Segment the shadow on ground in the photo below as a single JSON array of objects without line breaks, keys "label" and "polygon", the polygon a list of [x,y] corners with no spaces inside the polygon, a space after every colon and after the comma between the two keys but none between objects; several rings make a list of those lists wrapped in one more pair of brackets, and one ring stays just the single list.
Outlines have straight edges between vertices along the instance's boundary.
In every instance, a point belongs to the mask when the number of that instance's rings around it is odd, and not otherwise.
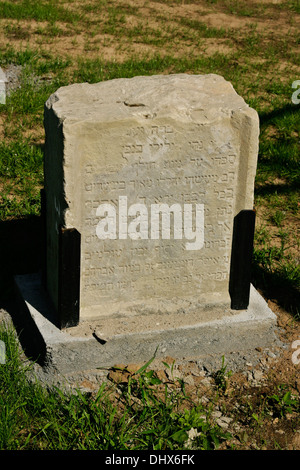
[{"label": "shadow on ground", "polygon": [[283,276],[277,273],[272,273],[263,268],[257,263],[254,262],[252,269],[252,284],[261,292],[265,299],[269,299],[274,301],[285,310],[294,316],[300,322],[300,290],[290,281]]},{"label": "shadow on ground", "polygon": [[288,116],[299,112],[299,106],[294,104],[289,104],[288,104],[284,106],[283,107],[272,110],[273,111],[260,112],[259,116],[260,118],[260,122],[261,126],[264,126],[272,124],[276,119]]},{"label": "shadow on ground", "polygon": [[0,307],[10,314],[18,335],[19,339],[26,356],[37,362],[42,364],[45,353],[45,345],[38,334],[27,336],[26,331],[33,332],[35,327],[32,320],[32,324],[28,329],[28,315],[24,315],[23,311],[17,298],[14,282],[14,275],[34,273],[41,271],[42,265],[43,241],[43,231],[42,218],[37,216],[33,216],[28,218],[4,221],[0,221],[0,256],[1,260],[0,271]]},{"label": "shadow on ground", "polygon": [[14,292],[13,276],[17,274],[22,274],[38,272],[41,268],[42,258],[43,237],[41,217],[33,216],[28,218],[4,221],[0,221],[0,255],[1,259],[0,270],[0,308],[2,307],[13,298]]},{"label": "shadow on ground", "polygon": [[[299,143],[296,132],[299,121],[299,106],[291,103],[279,108],[275,109],[270,112],[263,112],[259,114],[261,130],[265,130],[270,126],[275,126],[280,134],[276,138],[276,144],[279,148],[284,148],[285,151],[278,151],[275,154],[264,156],[263,152],[259,152],[259,165],[260,169],[270,170],[273,175],[276,168],[279,176],[283,175],[283,182],[262,181],[258,178],[255,189],[256,196],[268,197],[274,195],[297,195],[300,185],[299,161],[295,150],[293,159],[289,154],[289,145],[293,144],[296,148]],[[261,291],[265,298],[275,300],[280,306],[300,320],[300,291],[298,281],[294,282],[286,278],[283,274],[274,272],[272,273],[258,263],[254,261],[252,269],[252,281],[255,287]],[[289,129],[290,132],[295,131],[293,136],[280,132],[282,123],[285,130],[285,128],[290,118],[294,129]],[[295,204],[295,212],[298,208]],[[283,147],[279,147],[281,143]],[[297,205],[298,200],[295,199]]]}]

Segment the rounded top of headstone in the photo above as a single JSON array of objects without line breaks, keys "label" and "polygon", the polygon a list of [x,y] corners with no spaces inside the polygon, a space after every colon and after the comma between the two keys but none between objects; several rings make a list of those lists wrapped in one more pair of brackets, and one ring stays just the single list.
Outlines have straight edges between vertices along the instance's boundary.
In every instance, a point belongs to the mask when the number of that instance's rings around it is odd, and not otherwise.
[{"label": "rounded top of headstone", "polygon": [[104,122],[119,121],[130,118],[151,119],[163,117],[172,117],[183,120],[188,120],[205,123],[215,118],[220,114],[229,114],[234,110],[248,107],[244,100],[236,93],[232,85],[221,76],[214,74],[201,75],[179,74],[167,75],[139,76],[132,78],[115,79],[94,84],[82,83],[59,88],[46,102],[46,108],[52,109],[60,120],[69,122],[88,121]]}]

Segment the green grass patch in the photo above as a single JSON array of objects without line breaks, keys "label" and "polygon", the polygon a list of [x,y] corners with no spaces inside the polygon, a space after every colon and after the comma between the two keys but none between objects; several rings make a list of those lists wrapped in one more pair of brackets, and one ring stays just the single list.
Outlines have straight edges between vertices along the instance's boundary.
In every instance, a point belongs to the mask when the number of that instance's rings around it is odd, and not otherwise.
[{"label": "green grass patch", "polygon": [[33,145],[31,145],[27,142],[16,141],[9,144],[2,142],[0,144],[0,152],[1,156],[0,163],[0,177],[4,177],[8,179],[17,178],[17,179],[30,177],[36,175],[38,179],[39,184],[41,183],[42,173],[43,154],[41,149]]},{"label": "green grass patch", "polygon": [[129,78],[139,75],[150,75],[168,73],[182,73],[186,72],[193,73],[221,73],[228,65],[228,57],[222,54],[216,53],[209,57],[202,56],[195,58],[175,58],[170,55],[163,56],[157,54],[149,58],[141,59],[132,58],[121,63],[104,61],[100,59],[79,59],[77,68],[74,73],[73,78],[75,82],[86,81],[90,83],[117,78]]},{"label": "green grass patch", "polygon": [[190,18],[185,18],[185,17],[180,19],[180,24],[184,26],[192,29],[196,31],[201,37],[206,38],[219,38],[228,37],[229,33],[226,29],[222,28],[216,28],[207,26],[204,21],[195,20]]},{"label": "green grass patch", "polygon": [[41,148],[24,141],[13,141],[7,144],[4,142],[0,142],[0,183],[1,187],[0,200],[0,220],[15,218],[40,214],[40,192],[39,188],[43,186],[43,153]]},{"label": "green grass patch", "polygon": [[21,19],[33,19],[37,21],[47,21],[51,23],[59,21],[64,22],[74,22],[80,19],[81,16],[59,5],[58,0],[40,0],[38,3],[34,0],[17,0],[13,1],[2,1],[0,4],[0,18],[23,20]]},{"label": "green grass patch", "polygon": [[253,3],[251,2],[247,2],[239,0],[225,0],[225,6],[227,11],[233,15],[249,17],[254,17],[263,15],[267,7],[263,4],[261,4],[258,2]]},{"label": "green grass patch", "polygon": [[[291,104],[289,104],[277,109],[273,109],[270,113],[261,114],[261,132],[259,158],[259,162],[258,179],[261,172],[264,176],[282,177],[288,179],[290,185],[296,185],[300,183],[300,143],[299,139],[300,131],[300,126],[299,111],[297,107]],[[268,93],[272,93],[280,95],[292,94],[286,85],[279,83],[277,84],[271,84],[267,86]],[[272,135],[267,133],[272,128]]]},{"label": "green grass patch", "polygon": [[[164,384],[151,367],[152,358],[130,377],[127,382],[121,381],[118,385],[105,380],[94,393],[85,393],[77,389],[70,391],[54,386],[43,386],[34,376],[31,363],[21,354],[15,331],[11,325],[1,323],[0,328],[0,340],[6,345],[2,352],[0,370],[0,450],[145,450],[149,451],[170,450],[217,450],[225,443],[228,448],[236,449],[237,444],[242,445],[245,438],[245,425],[249,434],[255,436],[271,427],[274,419],[283,423],[289,422],[291,426],[297,426],[297,416],[300,410],[299,398],[292,391],[288,384],[278,382],[271,387],[249,391],[238,395],[231,387],[229,396],[226,389],[231,377],[223,358],[221,369],[215,373],[216,389],[203,404],[198,400],[191,401],[185,390],[183,381],[179,388],[171,378]],[[233,435],[218,425],[213,417],[218,401],[222,401],[222,412],[238,423],[242,430],[240,434]],[[272,440],[267,435],[269,448],[276,448],[276,439]],[[262,437],[262,448],[267,440]],[[170,369],[170,364],[164,364]]]},{"label": "green grass patch", "polygon": [[6,357],[5,364],[0,364],[0,450],[146,450],[185,449],[191,428],[197,431],[197,439],[193,442],[197,449],[213,450],[231,436],[216,425],[206,420],[203,406],[190,404],[180,412],[179,407],[187,397],[181,392],[169,392],[167,386],[160,396],[156,387],[162,383],[150,368],[151,360],[136,373],[133,378],[120,388],[119,399],[113,398],[111,386],[105,381],[94,396],[75,390],[72,394],[56,387],[44,388],[33,377],[28,365],[22,362],[16,337],[12,328],[0,326],[0,340],[5,343]]}]

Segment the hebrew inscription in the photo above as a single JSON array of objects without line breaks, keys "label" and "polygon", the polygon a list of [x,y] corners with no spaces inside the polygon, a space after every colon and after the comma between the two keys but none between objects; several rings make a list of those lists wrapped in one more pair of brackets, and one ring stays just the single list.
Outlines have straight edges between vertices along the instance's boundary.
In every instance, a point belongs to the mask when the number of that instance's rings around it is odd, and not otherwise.
[{"label": "hebrew inscription", "polygon": [[201,128],[195,125],[194,129],[168,124],[164,126],[130,127],[126,134],[126,144],[117,149],[125,160],[119,171],[106,174],[101,173],[97,167],[97,163],[85,165],[82,191],[84,199],[85,214],[84,223],[82,294],[83,302],[94,301],[100,294],[102,301],[129,301],[133,298],[142,302],[146,293],[153,299],[162,297],[172,299],[177,295],[194,297],[195,292],[201,293],[227,290],[236,180],[237,176],[237,148],[234,136],[227,132],[225,142],[212,134],[209,140],[201,135]]},{"label": "hebrew inscription", "polygon": [[183,314],[204,304],[229,303],[229,283],[233,219],[240,210],[253,208],[253,191],[258,149],[258,116],[222,77],[215,75],[195,75],[179,74],[167,76],[138,77],[91,84],[79,84],[61,88],[47,101],[45,108],[46,145],[45,160],[45,188],[47,204],[48,244],[48,292],[57,304],[58,283],[57,270],[59,251],[57,232],[59,227],[76,228],[81,235],[80,320],[118,315],[141,315],[149,312]]}]

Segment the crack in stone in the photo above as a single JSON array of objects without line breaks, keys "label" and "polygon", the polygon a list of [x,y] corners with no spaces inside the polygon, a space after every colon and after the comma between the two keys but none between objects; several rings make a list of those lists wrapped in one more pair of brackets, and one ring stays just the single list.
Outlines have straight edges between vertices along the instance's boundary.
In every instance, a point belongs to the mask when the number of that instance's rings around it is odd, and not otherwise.
[{"label": "crack in stone", "polygon": [[132,107],[145,107],[145,105],[141,103],[129,103],[125,101],[123,102],[125,106]]}]

